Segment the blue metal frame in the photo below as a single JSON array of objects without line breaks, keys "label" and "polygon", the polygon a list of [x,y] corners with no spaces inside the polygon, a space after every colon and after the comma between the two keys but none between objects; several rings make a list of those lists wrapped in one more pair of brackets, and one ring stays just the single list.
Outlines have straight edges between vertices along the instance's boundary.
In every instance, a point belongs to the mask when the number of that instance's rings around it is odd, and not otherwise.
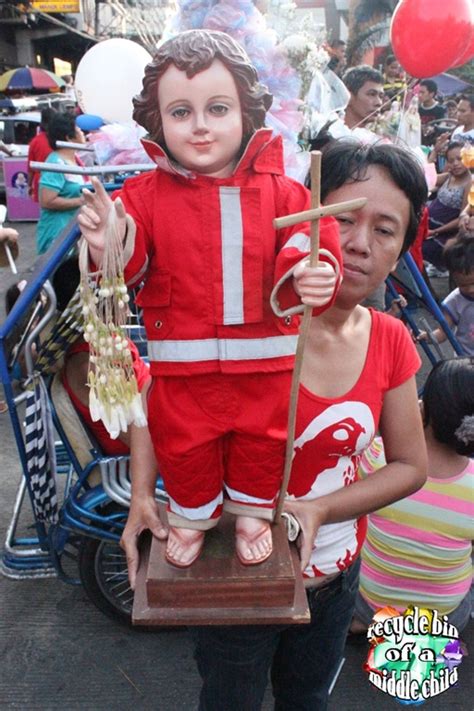
[{"label": "blue metal frame", "polygon": [[[99,451],[90,451],[93,459],[86,469],[82,470],[76,457],[56,418],[55,424],[62,439],[58,451],[61,463],[59,470],[64,472],[73,467],[78,476],[78,481],[68,490],[60,512],[60,520],[58,524],[47,525],[35,519],[36,537],[14,538],[14,544],[18,549],[18,555],[11,551],[4,551],[2,558],[3,568],[10,573],[40,573],[54,566],[58,575],[69,582],[78,582],[64,575],[60,562],[60,558],[72,533],[97,537],[108,540],[118,541],[124,525],[119,519],[126,519],[126,510],[121,514],[105,515],[96,511],[111,501],[100,485],[91,490],[86,483],[88,474],[101,459]],[[28,284],[4,322],[0,327],[0,375],[9,409],[13,431],[28,493],[32,499],[22,427],[19,419],[8,366],[8,355],[6,351],[6,340],[25,315],[33,302],[37,299],[43,286],[76,243],[80,235],[79,228],[75,225],[71,228],[67,228],[46,254],[39,258],[34,271],[28,278]],[[29,555],[26,548],[32,546],[40,547]]]},{"label": "blue metal frame", "polygon": [[[461,356],[466,355],[462,347],[456,338],[444,315],[442,310],[430,291],[411,254],[407,253],[403,257],[401,261],[408,271],[413,280],[418,293],[411,288],[409,284],[403,283],[403,287],[414,297],[422,301],[423,305],[428,309],[445,333],[456,354]],[[408,309],[402,311],[404,319],[416,333],[420,331],[410,316]],[[392,296],[394,292],[398,296],[393,286],[394,281],[400,281],[393,277],[389,277],[386,282]],[[439,359],[433,359],[433,352],[428,353],[422,342],[420,343],[433,364]]]},{"label": "blue metal frame", "polygon": [[[400,304],[397,304],[401,312],[403,321],[407,323],[414,335],[417,336],[421,333],[415,320],[408,309]],[[433,354],[429,344],[424,341],[419,341],[419,344],[432,364],[433,366],[437,361],[437,357]],[[396,300],[400,295],[397,291],[394,285],[393,280],[389,277],[386,281],[386,285],[389,293]]]},{"label": "blue metal frame", "polygon": [[[44,284],[49,278],[62,260],[76,243],[80,234],[78,226],[74,225],[73,229],[69,227],[65,229],[59,239],[49,251],[37,261],[35,270],[28,279],[28,284],[20,296],[4,322],[0,327],[0,377],[3,385],[8,406],[14,435],[28,492],[32,500],[28,473],[26,455],[21,424],[19,420],[10,375],[8,369],[8,355],[6,351],[6,340],[13,330],[25,315],[32,302],[36,300]],[[38,545],[47,554],[49,550],[48,538],[46,526],[42,522],[35,520],[37,539],[16,539],[15,543],[19,546],[26,546],[32,543]],[[40,556],[34,555],[30,561],[32,569],[45,567],[45,562],[40,560]],[[12,553],[4,558],[4,565],[10,568],[15,566]],[[25,569],[28,565],[28,557],[21,557],[17,562],[19,567]]]}]

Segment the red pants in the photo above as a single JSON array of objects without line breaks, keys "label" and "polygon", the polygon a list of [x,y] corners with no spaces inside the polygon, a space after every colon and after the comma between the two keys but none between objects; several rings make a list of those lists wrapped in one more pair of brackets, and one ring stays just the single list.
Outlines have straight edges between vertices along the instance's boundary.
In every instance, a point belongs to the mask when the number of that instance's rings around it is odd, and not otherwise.
[{"label": "red pants", "polygon": [[171,525],[202,529],[210,528],[217,523],[223,507],[232,512],[271,520],[283,473],[286,441],[291,372],[228,375],[219,373],[185,377],[154,377],[148,398],[149,427],[156,455],[170,500],[169,517]]}]

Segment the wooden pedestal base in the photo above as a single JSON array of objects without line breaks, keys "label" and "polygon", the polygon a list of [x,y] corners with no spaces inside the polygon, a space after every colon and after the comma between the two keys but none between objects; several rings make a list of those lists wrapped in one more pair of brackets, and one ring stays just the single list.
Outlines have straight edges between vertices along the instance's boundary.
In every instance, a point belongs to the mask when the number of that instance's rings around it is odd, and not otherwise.
[{"label": "wooden pedestal base", "polygon": [[199,559],[188,568],[180,569],[167,563],[164,556],[166,543],[154,538],[144,546],[137,578],[132,618],[134,625],[214,625],[309,623],[310,616],[296,549],[289,546],[284,525],[280,523],[272,527],[274,550],[269,559],[261,564],[253,566],[242,566],[235,553],[234,538],[234,517],[224,515],[217,528],[207,532],[203,551]]}]

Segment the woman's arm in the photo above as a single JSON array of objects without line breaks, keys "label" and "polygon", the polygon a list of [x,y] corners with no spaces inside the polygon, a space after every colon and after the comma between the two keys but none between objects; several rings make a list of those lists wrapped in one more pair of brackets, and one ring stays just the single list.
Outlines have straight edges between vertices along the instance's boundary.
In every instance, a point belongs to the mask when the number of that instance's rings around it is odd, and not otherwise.
[{"label": "woman's arm", "polygon": [[474,210],[468,203],[462,211],[459,218],[459,229],[464,230],[470,232],[474,232]]},{"label": "woman's arm", "polygon": [[462,198],[461,211],[461,215],[434,230],[429,230],[428,234],[432,237],[436,237],[437,235],[441,235],[447,232],[453,232],[453,230],[458,230],[460,226],[460,218],[463,212],[466,207],[469,195],[469,191],[471,187],[470,181],[469,184],[465,186]]},{"label": "woman's arm", "polygon": [[0,152],[2,152],[11,157],[12,156],[14,155],[12,150],[2,141],[0,139]]},{"label": "woman's arm", "polygon": [[444,152],[449,142],[450,134],[449,132],[445,132],[439,136],[436,140],[434,145],[428,157],[428,162],[435,162],[438,157],[440,153]]},{"label": "woman's arm", "polygon": [[[127,522],[120,541],[121,546],[126,554],[129,580],[132,589],[134,589],[139,562],[138,539],[141,533],[146,530],[150,530],[153,535],[160,539],[165,539],[169,533],[160,518],[155,497],[155,487],[158,474],[158,466],[151,437],[147,427],[137,427],[133,424],[130,429],[131,447],[131,483],[132,492],[131,503]],[[150,380],[142,391],[142,399],[145,406],[147,392],[150,385]]]},{"label": "woman's arm", "polygon": [[407,496],[420,488],[426,480],[427,462],[426,448],[421,417],[419,410],[415,378],[414,376],[403,384],[385,393],[380,423],[380,432],[384,442],[387,465],[369,477],[312,501],[289,501],[285,503],[285,510],[293,514],[299,520],[302,530],[302,542],[300,551],[303,570],[308,563],[316,534],[321,525],[339,522],[362,516]]},{"label": "woman's arm", "polygon": [[461,213],[463,212],[468,204],[469,194],[472,187],[472,182],[470,178],[469,181],[466,185],[464,189],[463,197],[462,198]]},{"label": "woman's arm", "polygon": [[40,187],[39,196],[39,202],[41,207],[51,210],[60,211],[64,211],[78,208],[84,203],[82,196],[74,198],[68,198],[60,197],[58,192],[46,187]]},{"label": "woman's arm", "polygon": [[7,242],[13,245],[17,243],[19,235],[18,231],[12,228],[8,228],[0,227],[0,242]]},{"label": "woman's arm", "polygon": [[[458,229],[460,225],[460,216],[449,222],[439,227],[434,230],[430,230],[429,233],[432,236],[443,235],[441,234],[452,232]],[[461,212],[464,210],[468,203],[468,198],[471,185],[470,183],[465,186],[462,199]]]}]

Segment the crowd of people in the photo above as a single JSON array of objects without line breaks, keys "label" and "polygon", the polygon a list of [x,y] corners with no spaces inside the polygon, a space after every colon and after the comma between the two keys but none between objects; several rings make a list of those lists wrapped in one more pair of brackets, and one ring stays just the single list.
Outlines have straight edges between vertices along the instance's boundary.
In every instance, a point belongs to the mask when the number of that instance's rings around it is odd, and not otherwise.
[{"label": "crowd of people", "polygon": [[[417,265],[426,277],[448,277],[450,273],[446,260],[444,248],[460,234],[468,238],[470,233],[462,226],[462,217],[466,213],[470,191],[472,200],[472,179],[469,160],[462,157],[474,144],[474,94],[461,94],[445,103],[439,97],[438,86],[433,79],[425,79],[410,87],[409,80],[394,55],[388,54],[382,72],[367,65],[358,65],[344,71],[344,47],[339,43],[333,43],[333,71],[339,71],[350,96],[342,119],[349,130],[363,128],[384,135],[388,123],[382,117],[391,111],[391,106],[396,105],[396,126],[400,130],[401,117],[405,108],[404,121],[410,113],[414,95],[417,99],[415,103],[419,124],[415,124],[415,136],[418,129],[418,143],[424,147],[428,162],[434,164],[436,171],[436,180],[431,190],[426,210],[426,219],[421,227],[416,249],[422,259],[416,257]],[[385,306],[384,290],[381,286],[371,297],[373,305],[382,310]],[[403,145],[406,134],[399,134],[391,137]],[[473,354],[473,343],[467,345],[466,353]],[[375,134],[373,140],[379,140]],[[448,314],[450,325],[452,320]]]},{"label": "crowd of people", "polygon": [[[310,206],[310,191],[284,175],[281,144],[264,125],[271,98],[242,50],[231,38],[197,30],[164,43],[147,69],[143,92],[134,100],[135,119],[149,130],[148,148],[158,167],[155,171],[130,179],[111,200],[98,180],[84,192],[82,177],[46,171],[29,182],[42,210],[38,228],[38,252],[44,252],[79,208],[78,222],[88,247],[92,271],[102,266],[113,234],[124,242],[126,277],[132,285],[146,280],[138,298],[149,340],[150,372],[132,355],[148,407],[149,428],[133,428],[116,451],[132,456],[132,501],[122,540],[132,588],[136,581],[139,536],[145,528],[166,541],[166,560],[176,567],[190,567],[202,552],[206,531],[216,525],[224,509],[236,515],[236,553],[242,565],[261,565],[272,553],[271,525],[284,459],[287,405],[300,312],[305,305],[313,309],[299,392],[293,463],[285,509],[300,524],[299,551],[311,618],[309,625],[197,627],[195,658],[202,681],[199,711],[259,711],[270,675],[277,711],[324,709],[349,631],[365,630],[377,609],[388,605],[402,612],[411,604],[440,610],[462,631],[471,616],[474,449],[474,218],[471,214],[472,179],[465,151],[474,141],[473,98],[464,94],[448,106],[439,101],[436,82],[424,79],[418,86],[420,137],[439,174],[430,196],[420,160],[408,148],[390,143],[327,138],[322,149],[321,202],[325,205],[365,197],[366,205],[321,220],[321,264],[309,265],[309,225],[273,230],[272,219]],[[380,288],[401,257],[418,242],[432,271],[447,268],[456,286],[442,304],[466,356],[440,362],[428,377],[420,410],[415,377],[421,363],[412,336],[401,321],[363,304]],[[393,54],[386,58],[383,73],[366,65],[344,68],[344,42],[331,44],[330,70],[341,76],[350,96],[343,119],[348,129],[370,126],[383,107],[408,93],[409,83]],[[73,115],[44,113],[41,132],[30,145],[30,160],[77,165],[75,149],[57,147],[57,141],[84,142]],[[80,339],[68,352],[62,382],[89,428],[86,382],[91,346]],[[160,520],[154,494],[158,469],[170,494],[167,526]],[[447,335],[438,328],[433,335],[440,343]],[[457,125],[442,124],[455,111]]]}]

